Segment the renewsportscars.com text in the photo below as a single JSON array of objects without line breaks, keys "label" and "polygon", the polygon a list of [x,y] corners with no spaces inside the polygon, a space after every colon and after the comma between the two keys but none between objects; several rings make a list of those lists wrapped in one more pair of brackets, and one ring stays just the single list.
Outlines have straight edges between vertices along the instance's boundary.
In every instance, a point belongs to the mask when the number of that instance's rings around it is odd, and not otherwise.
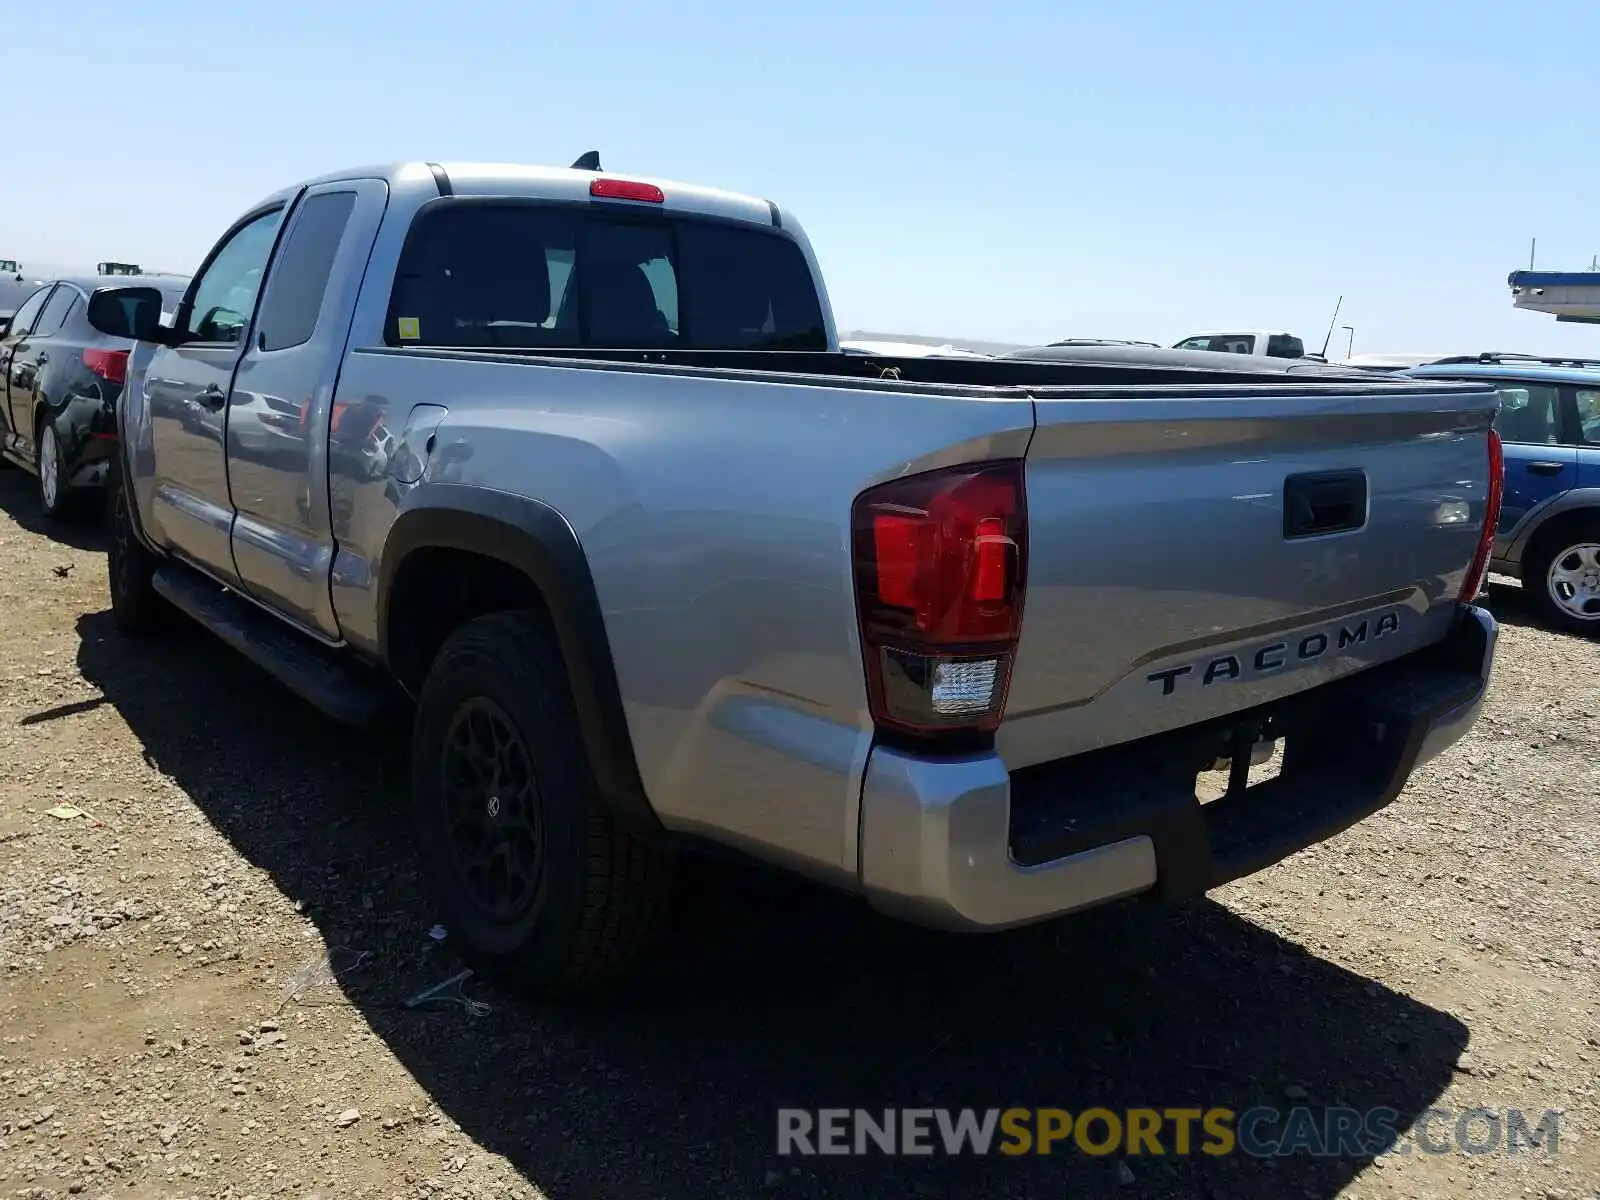
[{"label": "renewsportscars.com text", "polygon": [[777,1128],[779,1155],[1049,1155],[1056,1152],[1098,1155],[1185,1155],[1275,1157],[1293,1156],[1369,1158],[1388,1154],[1513,1153],[1536,1150],[1551,1156],[1559,1152],[1559,1115],[1547,1109],[1533,1121],[1519,1109],[1427,1109],[1406,1129],[1397,1109],[1294,1106],[1286,1111],[1264,1106],[1241,1110],[1214,1106],[1122,1109],[1089,1108],[1076,1112],[1059,1108],[779,1109]]}]

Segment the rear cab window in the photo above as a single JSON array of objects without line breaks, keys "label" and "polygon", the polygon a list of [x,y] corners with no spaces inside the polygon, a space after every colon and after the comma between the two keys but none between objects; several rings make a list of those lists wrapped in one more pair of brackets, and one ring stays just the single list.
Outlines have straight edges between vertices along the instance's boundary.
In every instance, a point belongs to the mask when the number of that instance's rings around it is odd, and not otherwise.
[{"label": "rear cab window", "polygon": [[257,324],[260,333],[259,348],[265,352],[301,346],[311,340],[322,311],[335,260],[356,201],[355,191],[337,190],[309,195],[299,206],[284,237],[261,300]]},{"label": "rear cab window", "polygon": [[677,214],[599,211],[585,205],[465,198],[436,203],[420,212],[409,232],[392,293],[384,340],[391,345],[488,348],[588,348],[679,350],[823,350],[828,347],[821,307],[809,265],[798,244],[778,231]]}]

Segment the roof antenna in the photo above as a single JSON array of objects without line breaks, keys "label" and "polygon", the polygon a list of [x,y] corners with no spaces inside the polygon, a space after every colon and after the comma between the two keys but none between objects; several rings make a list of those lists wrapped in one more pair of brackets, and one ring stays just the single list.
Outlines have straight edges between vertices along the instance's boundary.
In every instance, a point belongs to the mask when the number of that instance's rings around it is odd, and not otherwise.
[{"label": "roof antenna", "polygon": [[1325,361],[1332,334],[1342,303],[1342,294],[1338,299],[1321,351],[1321,355]]},{"label": "roof antenna", "polygon": [[602,170],[598,150],[590,150],[581,155],[572,165],[572,169],[578,170],[597,171]]}]

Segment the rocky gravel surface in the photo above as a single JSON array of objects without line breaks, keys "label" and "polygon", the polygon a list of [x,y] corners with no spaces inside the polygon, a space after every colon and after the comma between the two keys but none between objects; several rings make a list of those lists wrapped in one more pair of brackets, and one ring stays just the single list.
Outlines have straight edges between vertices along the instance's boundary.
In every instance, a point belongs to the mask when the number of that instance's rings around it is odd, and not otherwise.
[{"label": "rocky gravel surface", "polygon": [[[1394,806],[1342,836],[1190,906],[1126,906],[1053,926],[984,939],[950,938],[898,926],[805,886],[708,871],[693,875],[670,937],[635,987],[604,1004],[562,1010],[522,1004],[467,980],[441,999],[409,1009],[403,1001],[460,970],[420,891],[402,817],[404,737],[352,739],[197,629],[145,644],[119,638],[108,619],[102,540],[93,528],[43,529],[26,475],[0,471],[0,1197],[884,1197],[919,1196],[1600,1197],[1600,646],[1533,626],[1514,587],[1497,587],[1493,605],[1505,623],[1492,702],[1472,737],[1421,773]],[[1232,1157],[782,1158],[776,1152],[776,1107],[1005,1105],[1392,1108],[1403,1130],[1430,1110],[1559,1113],[1558,1144],[1482,1153]]]}]

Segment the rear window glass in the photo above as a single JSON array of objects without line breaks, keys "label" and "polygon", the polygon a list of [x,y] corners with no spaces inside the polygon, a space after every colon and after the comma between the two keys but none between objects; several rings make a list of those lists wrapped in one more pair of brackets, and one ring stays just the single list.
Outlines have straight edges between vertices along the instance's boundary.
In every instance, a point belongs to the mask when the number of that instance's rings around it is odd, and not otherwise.
[{"label": "rear window glass", "polygon": [[293,219],[267,283],[258,319],[262,351],[272,351],[301,345],[311,340],[324,302],[335,259],[356,200],[354,191],[334,191],[308,196]]},{"label": "rear window glass", "polygon": [[1558,406],[1559,393],[1557,387],[1529,384],[1499,385],[1500,409],[1495,421],[1495,427],[1504,441],[1518,444],[1553,445],[1559,443]]},{"label": "rear window glass", "polygon": [[569,206],[465,201],[421,213],[409,235],[392,294],[385,339],[389,344],[487,348],[826,349],[826,335],[811,272],[797,244],[782,235],[709,221],[628,213],[612,215]]},{"label": "rear window glass", "polygon": [[1580,437],[1585,445],[1600,445],[1600,390],[1580,389],[1576,391],[1575,398]]}]

